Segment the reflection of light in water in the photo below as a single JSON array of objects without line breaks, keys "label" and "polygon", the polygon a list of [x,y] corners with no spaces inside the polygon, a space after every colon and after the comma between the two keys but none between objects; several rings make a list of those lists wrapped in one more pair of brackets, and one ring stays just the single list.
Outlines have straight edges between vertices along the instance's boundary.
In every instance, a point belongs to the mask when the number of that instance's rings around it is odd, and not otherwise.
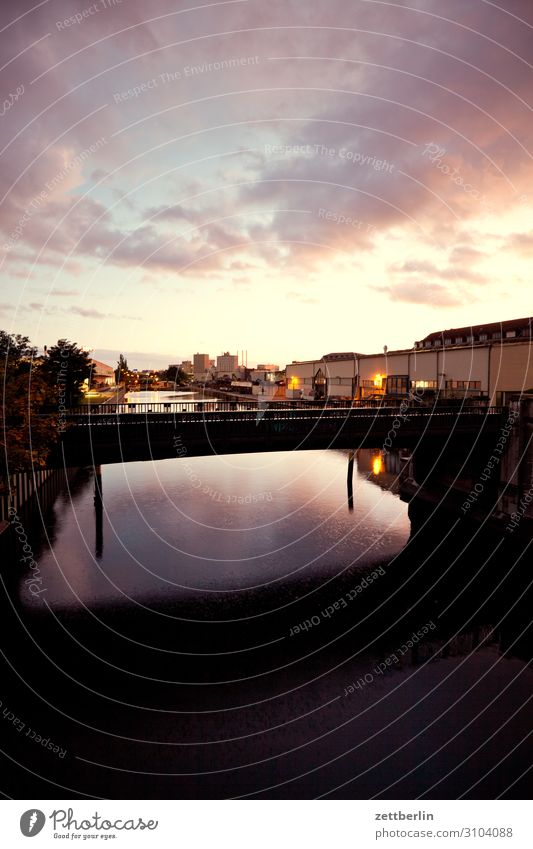
[{"label": "reflection of light in water", "polygon": [[376,455],[372,460],[372,471],[374,475],[378,475],[382,472],[383,468],[383,463],[381,455]]},{"label": "reflection of light in water", "polygon": [[[54,509],[57,530],[52,552],[48,547],[38,559],[48,602],[62,609],[76,609],[83,605],[128,605],[128,597],[151,606],[189,598],[192,588],[200,601],[205,591],[238,592],[263,584],[267,593],[267,582],[285,582],[296,589],[304,572],[306,580],[318,582],[352,565],[357,570],[369,567],[383,558],[394,557],[409,539],[410,527],[406,504],[389,491],[383,491],[386,461],[381,475],[372,475],[372,461],[379,451],[364,449],[361,455],[362,471],[357,480],[357,498],[352,498],[352,512],[347,504],[347,452],[317,451],[190,457],[185,465],[182,458],[104,465],[96,492],[93,476],[88,477],[74,504],[59,500]],[[20,591],[24,606],[43,604],[22,581]],[[95,541],[98,559],[85,541]],[[101,503],[94,503],[94,495],[101,495]]]}]

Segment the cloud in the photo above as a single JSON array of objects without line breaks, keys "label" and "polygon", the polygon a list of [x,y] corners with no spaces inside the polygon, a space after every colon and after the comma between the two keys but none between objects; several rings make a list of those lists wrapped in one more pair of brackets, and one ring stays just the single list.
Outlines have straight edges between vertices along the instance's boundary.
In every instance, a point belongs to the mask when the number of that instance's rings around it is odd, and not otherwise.
[{"label": "cloud", "polygon": [[[152,279],[159,291],[170,277],[198,281],[213,298],[213,314],[224,308],[223,294],[256,279],[291,280],[291,301],[312,306],[319,302],[304,291],[310,278],[330,292],[342,276],[353,281],[342,290],[344,300],[364,294],[364,283],[354,284],[356,267],[389,283],[377,290],[384,298],[447,307],[466,307],[482,296],[499,297],[501,282],[480,272],[503,247],[510,263],[532,256],[533,235],[518,232],[506,237],[502,222],[531,205],[518,203],[533,184],[533,126],[530,109],[533,9],[529,0],[512,0],[506,11],[495,4],[448,1],[444,18],[440,0],[406,5],[319,0],[310,4],[288,0],[256,0],[187,11],[164,6],[160,19],[144,24],[146,5],[135,0],[102,10],[64,31],[56,24],[72,14],[71,0],[38,6],[2,33],[5,55],[3,90],[13,93],[23,82],[24,94],[3,117],[2,168],[0,172],[0,243],[7,246],[3,270],[14,294],[20,279],[32,269],[44,279],[61,270],[61,288],[49,294],[56,299],[86,290],[96,271],[119,268],[125,277]],[[110,317],[91,296],[70,313],[95,322]],[[0,30],[20,15],[20,2],[5,0],[0,11]],[[219,60],[257,55],[259,61],[235,68],[214,69]],[[502,221],[501,245],[497,245],[486,217],[495,209]],[[131,313],[142,312],[141,294],[132,286]],[[318,309],[316,326],[333,320],[331,297],[325,322]],[[184,68],[204,68],[191,76]],[[431,156],[431,144],[444,152]]]},{"label": "cloud", "polygon": [[[73,155],[132,120],[142,120],[139,131],[148,135],[140,148],[166,141],[177,117],[192,115],[190,131],[226,118],[250,122],[244,141],[222,131],[213,135],[213,156],[235,149],[235,156],[214,159],[214,171],[188,168],[166,178],[182,194],[219,185],[215,202],[154,204],[133,228],[118,219],[134,214],[135,205],[120,165],[130,154],[128,135],[109,141],[52,194],[24,230],[23,242],[38,251],[63,215],[67,218],[45,247],[62,261],[64,253],[132,268],[142,264],[157,270],[182,269],[184,274],[200,274],[224,266],[225,259],[216,252],[265,239],[289,243],[284,265],[297,265],[307,243],[309,259],[372,249],[372,234],[397,225],[413,232],[450,218],[450,207],[457,215],[457,234],[479,213],[479,203],[423,153],[432,141],[446,151],[445,160],[496,204],[514,199],[511,181],[533,174],[525,149],[533,134],[525,125],[528,82],[517,56],[530,54],[529,32],[509,15],[482,7],[467,12],[451,3],[449,17],[468,18],[469,29],[442,20],[439,2],[432,0],[423,8],[390,7],[385,18],[372,3],[360,8],[356,22],[340,0],[318,5],[311,10],[276,0],[265,9],[258,1],[210,9],[211,31],[256,30],[184,45],[181,79],[171,84],[161,82],[160,71],[170,70],[168,41],[191,39],[203,17],[170,13],[159,22],[142,27],[143,4],[130,0],[62,33],[50,20],[49,10],[39,9],[11,32],[13,55],[47,27],[52,35],[8,68],[8,80],[42,75],[17,106],[30,120],[37,114],[44,91],[49,102],[79,84],[79,97],[63,100],[57,110],[45,110],[38,136],[27,132],[7,153],[2,187],[8,191],[2,219],[6,232],[16,224],[19,215]],[[248,55],[253,49],[260,57],[258,64],[241,69],[242,87],[259,88],[260,94],[225,96],[241,80],[229,73],[203,73],[186,79],[182,69],[203,59]],[[96,182],[119,167],[113,178],[118,206],[110,215],[101,197],[78,201],[64,192],[85,180]],[[164,225],[181,224],[201,227],[193,241],[164,245],[170,235]],[[141,179],[167,164],[166,149],[138,162],[132,176]],[[207,101],[198,113],[182,107],[156,121],[147,116],[172,107],[205,92]],[[152,79],[155,86],[116,104],[111,95]],[[320,207],[356,220],[360,225],[340,225],[318,218]],[[241,223],[205,225],[206,220],[236,209],[243,212]],[[253,211],[266,207],[279,210],[251,233]],[[56,20],[72,11],[65,0],[53,8]],[[228,185],[245,177],[250,184],[231,190]],[[268,57],[292,55],[310,58],[279,61]],[[245,247],[235,248],[237,261],[245,261]],[[323,26],[316,30],[294,28],[298,23]],[[32,163],[15,187],[11,179]],[[528,4],[517,3],[520,13],[527,16]],[[89,85],[85,82],[88,70],[97,78]],[[188,157],[194,160],[196,150],[192,141]],[[52,141],[72,125],[62,141]],[[498,59],[498,77],[490,73]],[[124,33],[112,37],[114,25]],[[287,214],[280,209],[304,210]]]},{"label": "cloud", "polygon": [[79,294],[76,290],[72,289],[66,289],[54,288],[47,294],[51,297],[68,297],[75,296]]},{"label": "cloud", "polygon": [[393,301],[442,307],[456,307],[472,299],[470,294],[466,295],[449,287],[445,287],[439,284],[427,282],[421,283],[407,280],[385,287],[377,287],[377,290],[385,294]]},{"label": "cloud", "polygon": [[105,313],[94,308],[75,306],[66,307],[56,306],[51,307],[46,305],[41,302],[30,302],[24,305],[24,309],[47,315],[70,314],[79,316],[88,319],[106,320],[113,319],[119,319],[137,321],[142,321],[141,317],[130,315],[124,315],[112,313]]},{"label": "cloud", "polygon": [[533,232],[529,232],[527,233],[517,233],[513,234],[506,240],[505,247],[507,249],[517,253],[525,257],[530,257],[533,253]]},{"label": "cloud", "polygon": [[[407,261],[389,266],[388,271],[394,275],[411,275],[423,281],[429,281],[437,279],[458,283],[459,282],[482,285],[486,285],[488,281],[487,275],[474,271],[458,262],[452,262],[442,268],[427,260],[407,260]],[[452,257],[457,261],[457,254],[452,251]],[[463,259],[468,259],[468,255],[461,255]]]},{"label": "cloud", "polygon": [[103,319],[107,316],[104,313],[92,308],[85,308],[73,306],[68,309],[70,313],[81,316],[85,318]]},{"label": "cloud", "polygon": [[92,308],[84,308],[75,306],[71,306],[65,311],[86,318],[105,320],[106,319],[120,319],[138,321],[142,321],[141,317],[136,316],[111,313],[105,313]]}]

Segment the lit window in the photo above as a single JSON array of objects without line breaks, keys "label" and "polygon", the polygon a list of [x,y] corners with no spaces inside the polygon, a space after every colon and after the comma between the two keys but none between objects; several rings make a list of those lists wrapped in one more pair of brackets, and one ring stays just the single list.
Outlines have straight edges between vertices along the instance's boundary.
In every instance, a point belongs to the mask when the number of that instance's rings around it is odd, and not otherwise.
[{"label": "lit window", "polygon": [[436,389],[436,381],[432,380],[416,380],[412,382],[412,386],[413,385],[415,389]]}]

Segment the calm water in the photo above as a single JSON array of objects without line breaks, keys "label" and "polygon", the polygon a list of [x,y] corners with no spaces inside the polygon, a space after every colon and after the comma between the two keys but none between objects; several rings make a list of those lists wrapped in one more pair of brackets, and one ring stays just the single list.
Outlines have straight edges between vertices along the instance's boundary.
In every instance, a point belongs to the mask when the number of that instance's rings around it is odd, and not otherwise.
[{"label": "calm water", "polygon": [[[277,593],[276,586],[322,584],[348,570],[353,573],[399,552],[408,539],[410,528],[406,505],[388,491],[381,490],[363,469],[355,478],[353,510],[347,504],[347,452],[312,452],[234,455],[103,466],[100,486],[103,501],[101,543],[97,545],[93,486],[87,485],[79,495],[63,494],[53,507],[57,534],[53,548],[43,553],[40,564],[47,585],[47,600],[54,608],[137,603],[147,604],[197,598],[201,608],[205,592],[235,597],[263,588],[266,604],[269,589]],[[41,606],[41,601],[22,589],[23,603]]]},{"label": "calm water", "polygon": [[132,391],[127,393],[124,397],[125,402],[129,404],[137,404],[175,402],[184,401],[188,402],[193,401],[215,401],[217,399],[206,394],[205,397],[200,393],[192,391],[179,390],[173,391]]},{"label": "calm water", "polygon": [[[398,498],[400,458],[360,450],[355,462],[352,497],[347,496],[348,451],[313,451],[166,460],[79,470],[54,500],[23,517],[44,590],[32,596],[18,550],[10,550],[4,576],[3,703],[25,726],[3,723],[9,780],[5,790],[16,798],[69,796],[195,798],[251,797],[256,798],[393,798],[522,797],[530,790],[533,755],[530,714],[533,695],[530,576],[521,542],[504,543],[490,531],[477,529]],[[59,747],[58,753],[35,742],[28,728]]]}]

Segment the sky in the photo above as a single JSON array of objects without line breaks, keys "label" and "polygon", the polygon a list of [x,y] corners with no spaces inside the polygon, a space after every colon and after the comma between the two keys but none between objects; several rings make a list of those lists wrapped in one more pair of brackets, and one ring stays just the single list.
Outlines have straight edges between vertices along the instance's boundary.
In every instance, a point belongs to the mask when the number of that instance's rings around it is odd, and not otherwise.
[{"label": "sky", "polygon": [[160,367],[202,353],[248,351],[248,364],[315,358],[332,351],[370,352],[407,347],[435,330],[532,315],[530,263],[533,257],[533,5],[530,0],[452,0],[273,0],[183,1],[88,0],[1,0],[0,37],[3,103],[0,107],[0,328],[29,336],[39,347],[68,337],[111,364],[122,350],[133,367]]}]

